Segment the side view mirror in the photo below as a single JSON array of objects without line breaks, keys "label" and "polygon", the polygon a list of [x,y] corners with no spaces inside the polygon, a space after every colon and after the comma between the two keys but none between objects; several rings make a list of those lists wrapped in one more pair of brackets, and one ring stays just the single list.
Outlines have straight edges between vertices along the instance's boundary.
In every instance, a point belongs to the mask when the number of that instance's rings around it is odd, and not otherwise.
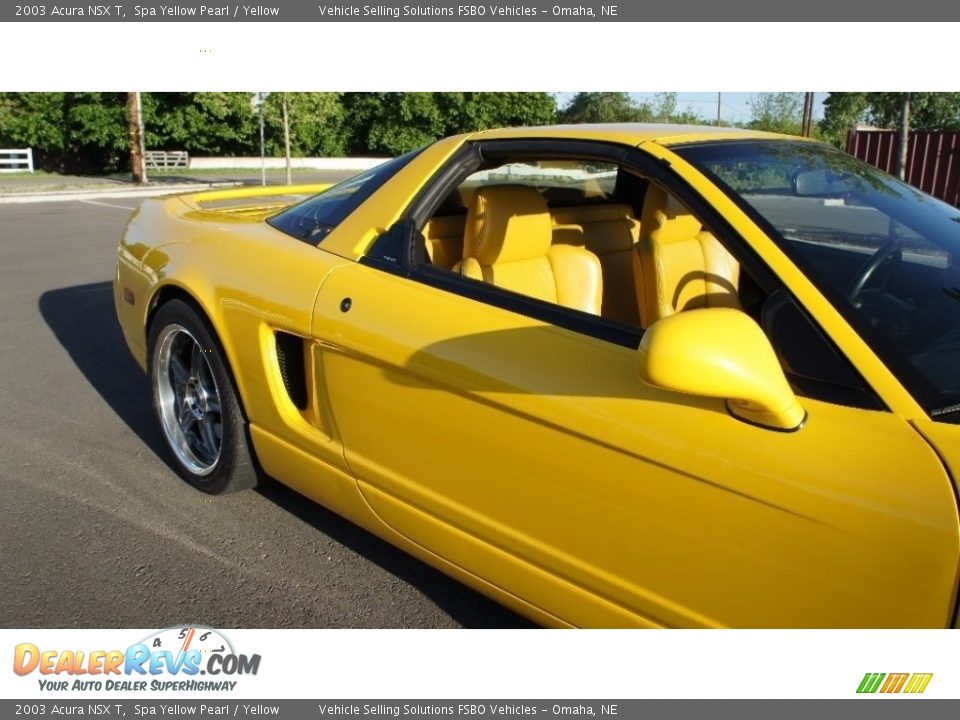
[{"label": "side view mirror", "polygon": [[781,431],[798,431],[807,417],[784,376],[773,349],[760,327],[742,311],[726,308],[709,308],[682,312],[655,322],[643,335],[638,351],[638,370],[640,379],[651,386],[687,394],[726,399],[727,410],[735,417],[756,425]]}]

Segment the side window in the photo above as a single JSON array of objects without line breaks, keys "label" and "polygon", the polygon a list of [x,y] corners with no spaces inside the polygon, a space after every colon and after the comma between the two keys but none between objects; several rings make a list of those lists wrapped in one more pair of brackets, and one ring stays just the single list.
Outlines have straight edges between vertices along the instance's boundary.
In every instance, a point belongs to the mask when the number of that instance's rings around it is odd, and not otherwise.
[{"label": "side window", "polygon": [[879,401],[852,366],[834,347],[810,318],[785,291],[779,290],[767,297],[761,309],[761,324],[776,352],[786,376],[797,394],[838,404],[869,409],[883,409]]},{"label": "side window", "polygon": [[633,209],[639,198],[626,202],[622,171],[615,163],[557,158],[528,160],[516,159],[480,169],[466,178],[447,197],[422,228],[428,256],[434,266],[532,298],[621,322],[638,324],[637,293],[633,282],[632,253],[640,228]]},{"label": "side window", "polygon": [[[763,326],[795,391],[800,395],[851,406],[877,409],[879,401],[813,322],[769,276],[754,277],[711,228],[670,190],[626,167],[610,163],[561,158],[528,160],[514,157],[508,161],[482,167],[459,182],[423,224],[421,231],[432,273],[439,269],[443,286],[481,299],[634,348],[643,329],[670,315],[702,308],[723,307],[742,310]],[[516,305],[516,294],[542,303]],[[558,306],[548,312],[542,302]],[[580,313],[560,313],[556,310],[574,310]]]},{"label": "side window", "polygon": [[299,240],[316,245],[362,203],[417,155],[420,151],[414,151],[376,166],[364,172],[347,179],[317,195],[283,210],[267,220],[271,226]]},{"label": "side window", "polygon": [[476,170],[451,191],[422,228],[429,263],[469,279],[624,325],[636,332],[669,315],[702,307],[730,307],[749,310],[758,320],[761,300],[754,285],[741,281],[739,264],[708,228],[669,192],[625,167],[608,162],[558,158],[529,160],[515,158]]},{"label": "side window", "polygon": [[462,183],[459,189],[462,198],[466,200],[477,187],[502,184],[521,185],[534,188],[543,195],[550,207],[572,206],[610,201],[614,194],[617,174],[617,165],[590,161],[549,159],[512,162],[494,168],[483,170],[473,174]]}]

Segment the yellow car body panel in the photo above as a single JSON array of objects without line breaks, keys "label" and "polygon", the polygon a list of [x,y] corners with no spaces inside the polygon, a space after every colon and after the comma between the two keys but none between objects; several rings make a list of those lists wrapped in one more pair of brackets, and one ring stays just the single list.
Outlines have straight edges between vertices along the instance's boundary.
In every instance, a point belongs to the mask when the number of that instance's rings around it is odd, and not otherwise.
[{"label": "yellow car body panel", "polygon": [[[332,339],[324,364],[329,392],[352,472],[378,492],[366,493],[371,506],[407,537],[427,545],[441,523],[467,532],[492,552],[502,549],[632,616],[634,623],[679,626],[897,626],[907,618],[920,627],[948,623],[958,554],[956,510],[949,479],[927,444],[898,416],[804,400],[811,418],[799,433],[776,433],[732,419],[719,400],[682,396],[646,387],[635,378],[635,352],[358,265],[336,270],[322,287],[313,334]],[[578,625],[598,624],[592,603],[572,604],[554,595],[543,608]],[[477,575],[497,577],[479,545],[471,557]],[[542,372],[507,362],[525,354],[545,358]],[[336,308],[347,292],[354,302],[347,319]],[[539,585],[535,579],[518,594],[531,597]],[[389,307],[375,301],[389,296]]]},{"label": "yellow car body panel", "polygon": [[661,123],[562,125],[533,128],[504,128],[480,131],[463,137],[473,140],[502,140],[536,138],[587,140],[615,143],[632,146],[651,141],[663,145],[734,139],[772,139],[789,137],[774,133],[721,127],[665,124]]},{"label": "yellow car body panel", "polygon": [[[188,297],[210,321],[234,377],[258,458],[268,474],[540,623],[554,626],[945,627],[953,618],[960,546],[956,499],[948,470],[958,471],[956,428],[931,422],[902,385],[822,295],[740,208],[665,145],[764,134],[671,128],[613,129],[597,127],[490,131],[442,140],[415,157],[314,248],[263,223],[282,191],[233,211],[204,206],[223,201],[251,201],[262,195],[249,189],[144,202],[120,243],[115,305],[126,342],[142,368],[148,365],[146,341],[151,315],[166,297]],[[722,399],[683,395],[645,385],[637,378],[637,352],[357,262],[459,147],[472,139],[532,138],[595,139],[633,146],[664,160],[719,212],[793,292],[891,411],[862,410],[801,397],[809,420],[797,432],[781,433],[743,423],[727,413]],[[277,369],[276,332],[303,338],[309,403],[304,410],[293,406]]]},{"label": "yellow car body panel", "polygon": [[457,136],[437,142],[425,149],[366,202],[362,208],[345,219],[323,242],[324,249],[356,261],[365,254],[374,240],[398,219],[409,202],[433,175],[466,140],[466,136]]}]

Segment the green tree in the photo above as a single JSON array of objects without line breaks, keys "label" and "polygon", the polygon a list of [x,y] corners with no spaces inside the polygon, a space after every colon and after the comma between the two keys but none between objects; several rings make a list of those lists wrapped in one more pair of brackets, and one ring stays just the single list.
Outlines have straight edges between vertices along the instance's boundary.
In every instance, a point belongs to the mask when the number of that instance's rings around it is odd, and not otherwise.
[{"label": "green tree", "polygon": [[46,169],[74,172],[89,172],[90,168],[113,170],[127,166],[126,93],[0,93],[0,146],[34,147],[36,166]]},{"label": "green tree", "polygon": [[672,122],[677,113],[677,93],[673,92],[661,92],[655,94],[652,102],[646,105],[654,121],[659,122]]},{"label": "green tree", "polygon": [[99,167],[111,172],[129,167],[129,138],[127,124],[127,93],[66,93],[64,107],[64,152],[65,165],[68,170],[81,172],[88,167]]},{"label": "green tree", "polygon": [[767,131],[796,135],[802,134],[803,93],[785,92],[772,92],[770,93],[761,93],[751,98],[748,102],[751,111],[752,119],[748,124],[750,128]]},{"label": "green tree", "polygon": [[541,92],[466,92],[464,93],[438,93],[438,99],[446,117],[446,134],[452,134],[508,126],[532,126],[550,124],[556,121],[556,101],[552,94]]},{"label": "green tree", "polygon": [[[902,92],[831,92],[824,102],[824,118],[818,123],[822,136],[839,147],[845,146],[847,131],[852,124],[864,123],[883,128],[896,129],[899,125],[902,102]],[[960,130],[960,93],[911,93],[911,127],[920,130]]]},{"label": "green tree", "polygon": [[251,92],[199,92],[195,93],[150,93],[144,95],[144,121],[146,129],[146,144],[150,149],[185,150],[195,155],[236,156],[240,155],[259,154],[259,125],[251,103]]},{"label": "green tree", "polygon": [[598,123],[638,122],[651,119],[649,108],[638,106],[626,92],[578,92],[568,105],[558,113],[560,121],[567,124]]},{"label": "green tree", "polygon": [[272,93],[265,102],[266,149],[268,155],[279,156],[284,155],[284,143],[282,109],[283,100],[287,100],[290,131],[291,155],[295,157],[328,157],[345,155],[347,150],[349,129],[345,122],[345,114],[340,99],[341,93]]},{"label": "green tree", "polygon": [[64,141],[62,124],[65,93],[9,93],[0,93],[0,146],[31,147],[49,152],[62,150]]},{"label": "green tree", "polygon": [[[29,146],[34,148],[38,166],[48,170],[84,173],[113,172],[128,169],[129,156],[125,93],[1,93],[0,98],[0,145]],[[146,146],[151,149],[184,149],[194,154],[241,155],[256,152],[257,124],[251,108],[249,93],[142,93]]]},{"label": "green tree", "polygon": [[667,123],[702,124],[707,122],[701,115],[689,107],[682,111],[678,110],[679,105],[678,94],[674,92],[658,92],[649,100],[636,102],[626,93],[592,93],[582,92],[576,94],[567,107],[559,112],[559,118],[561,122],[573,124],[580,123],[655,122]]},{"label": "green tree", "polygon": [[[395,155],[429,143],[445,135],[507,125],[537,125],[555,122],[556,106],[553,95],[546,93],[433,92],[429,93],[272,93],[264,104],[266,148],[271,155],[283,154],[282,100],[286,99],[289,110],[292,154],[297,156],[358,154]],[[50,170],[91,173],[127,170],[129,159],[125,93],[0,93],[0,146],[34,147],[38,167]],[[241,92],[142,93],[145,140],[148,149],[185,150],[194,155],[239,156],[259,154],[259,119],[251,104],[251,93]]]},{"label": "green tree", "polygon": [[377,93],[344,93],[341,98],[346,126],[349,130],[348,151],[353,154],[396,155],[422,146],[447,135],[506,125],[533,125],[553,122],[555,117],[555,100],[547,93],[420,92],[381,92]]},{"label": "green tree", "polygon": [[351,129],[348,148],[351,154],[398,155],[431,142],[443,134],[444,124],[434,93],[377,92],[373,93],[345,93],[342,99],[346,116]]}]

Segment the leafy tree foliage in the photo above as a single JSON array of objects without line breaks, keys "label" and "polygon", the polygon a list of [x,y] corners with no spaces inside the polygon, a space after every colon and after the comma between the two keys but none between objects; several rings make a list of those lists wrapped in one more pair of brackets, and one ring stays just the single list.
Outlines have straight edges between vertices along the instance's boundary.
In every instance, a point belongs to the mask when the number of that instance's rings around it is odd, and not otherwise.
[{"label": "leafy tree foliage", "polygon": [[[824,102],[824,117],[820,124],[821,135],[841,148],[845,145],[847,129],[853,124],[866,123],[877,127],[894,129],[899,127],[903,94],[899,92],[831,92]],[[911,128],[922,130],[934,130],[938,129],[953,130],[960,129],[960,93],[922,92],[911,94]]]},{"label": "leafy tree foliage", "polygon": [[[421,92],[417,93],[272,93],[263,105],[267,154],[278,156],[284,151],[282,104],[286,100],[289,119],[291,151],[295,156],[395,155],[429,143],[444,135],[505,125],[535,125],[555,122],[556,104],[550,93]],[[34,147],[38,168],[81,173],[107,172],[127,169],[129,156],[125,93],[0,93],[0,147]],[[195,155],[239,156],[259,155],[259,118],[251,103],[252,93],[213,92],[209,93],[142,93],[146,148],[150,149],[186,150]]]},{"label": "leafy tree foliage", "polygon": [[1,93],[0,98],[0,147],[31,147],[35,149],[35,162],[39,167],[80,171],[87,167],[114,167],[126,151],[127,141],[125,93]]},{"label": "leafy tree foliage", "polygon": [[250,93],[231,92],[203,92],[198,93],[146,93],[142,95],[145,132],[145,143],[148,149],[169,149],[186,150],[192,154],[226,156],[247,154],[253,141],[259,154],[258,123],[253,112]]},{"label": "leafy tree foliage", "polygon": [[541,125],[555,121],[555,99],[549,93],[429,92],[382,92],[377,93],[344,93],[342,100],[346,120],[351,127],[349,152],[395,155],[414,149],[447,135],[507,125]]},{"label": "leafy tree foliage", "polygon": [[747,124],[750,128],[767,131],[796,135],[802,134],[803,93],[787,92],[772,92],[770,93],[761,93],[753,97],[748,102],[751,112],[752,120]]},{"label": "leafy tree foliage", "polygon": [[535,126],[555,123],[557,114],[555,98],[551,94],[542,92],[465,92],[465,93],[443,93],[448,102],[445,108],[449,121],[446,129],[448,133],[471,131],[507,126]]},{"label": "leafy tree foliage", "polygon": [[689,108],[679,112],[677,93],[667,92],[656,93],[652,99],[635,102],[627,93],[591,92],[581,92],[574,96],[569,105],[558,113],[561,122],[573,124],[582,123],[657,122],[683,123],[694,124],[707,122],[702,116]]},{"label": "leafy tree foliage", "polygon": [[[341,156],[346,154],[348,143],[348,125],[345,120],[345,113],[340,100],[341,93],[272,93],[264,103],[266,149],[267,155],[278,156],[284,155],[284,143],[282,105],[286,99],[288,111],[291,147],[291,154],[295,157],[320,157]],[[255,119],[255,133],[259,133],[259,121]]]},{"label": "leafy tree foliage", "polygon": [[667,122],[672,122],[677,113],[677,108],[678,104],[677,93],[665,92],[655,94],[652,102],[642,104],[641,107],[645,112],[649,113],[654,121]]},{"label": "leafy tree foliage", "polygon": [[437,94],[425,92],[378,92],[374,93],[345,93],[342,99],[346,116],[352,126],[349,150],[351,154],[359,154],[366,151],[374,155],[397,155],[424,145],[443,135],[444,122]]},{"label": "leafy tree foliage", "polygon": [[626,92],[581,92],[576,94],[567,107],[560,111],[559,116],[560,121],[567,124],[637,122],[649,120],[647,109],[637,105]]}]

